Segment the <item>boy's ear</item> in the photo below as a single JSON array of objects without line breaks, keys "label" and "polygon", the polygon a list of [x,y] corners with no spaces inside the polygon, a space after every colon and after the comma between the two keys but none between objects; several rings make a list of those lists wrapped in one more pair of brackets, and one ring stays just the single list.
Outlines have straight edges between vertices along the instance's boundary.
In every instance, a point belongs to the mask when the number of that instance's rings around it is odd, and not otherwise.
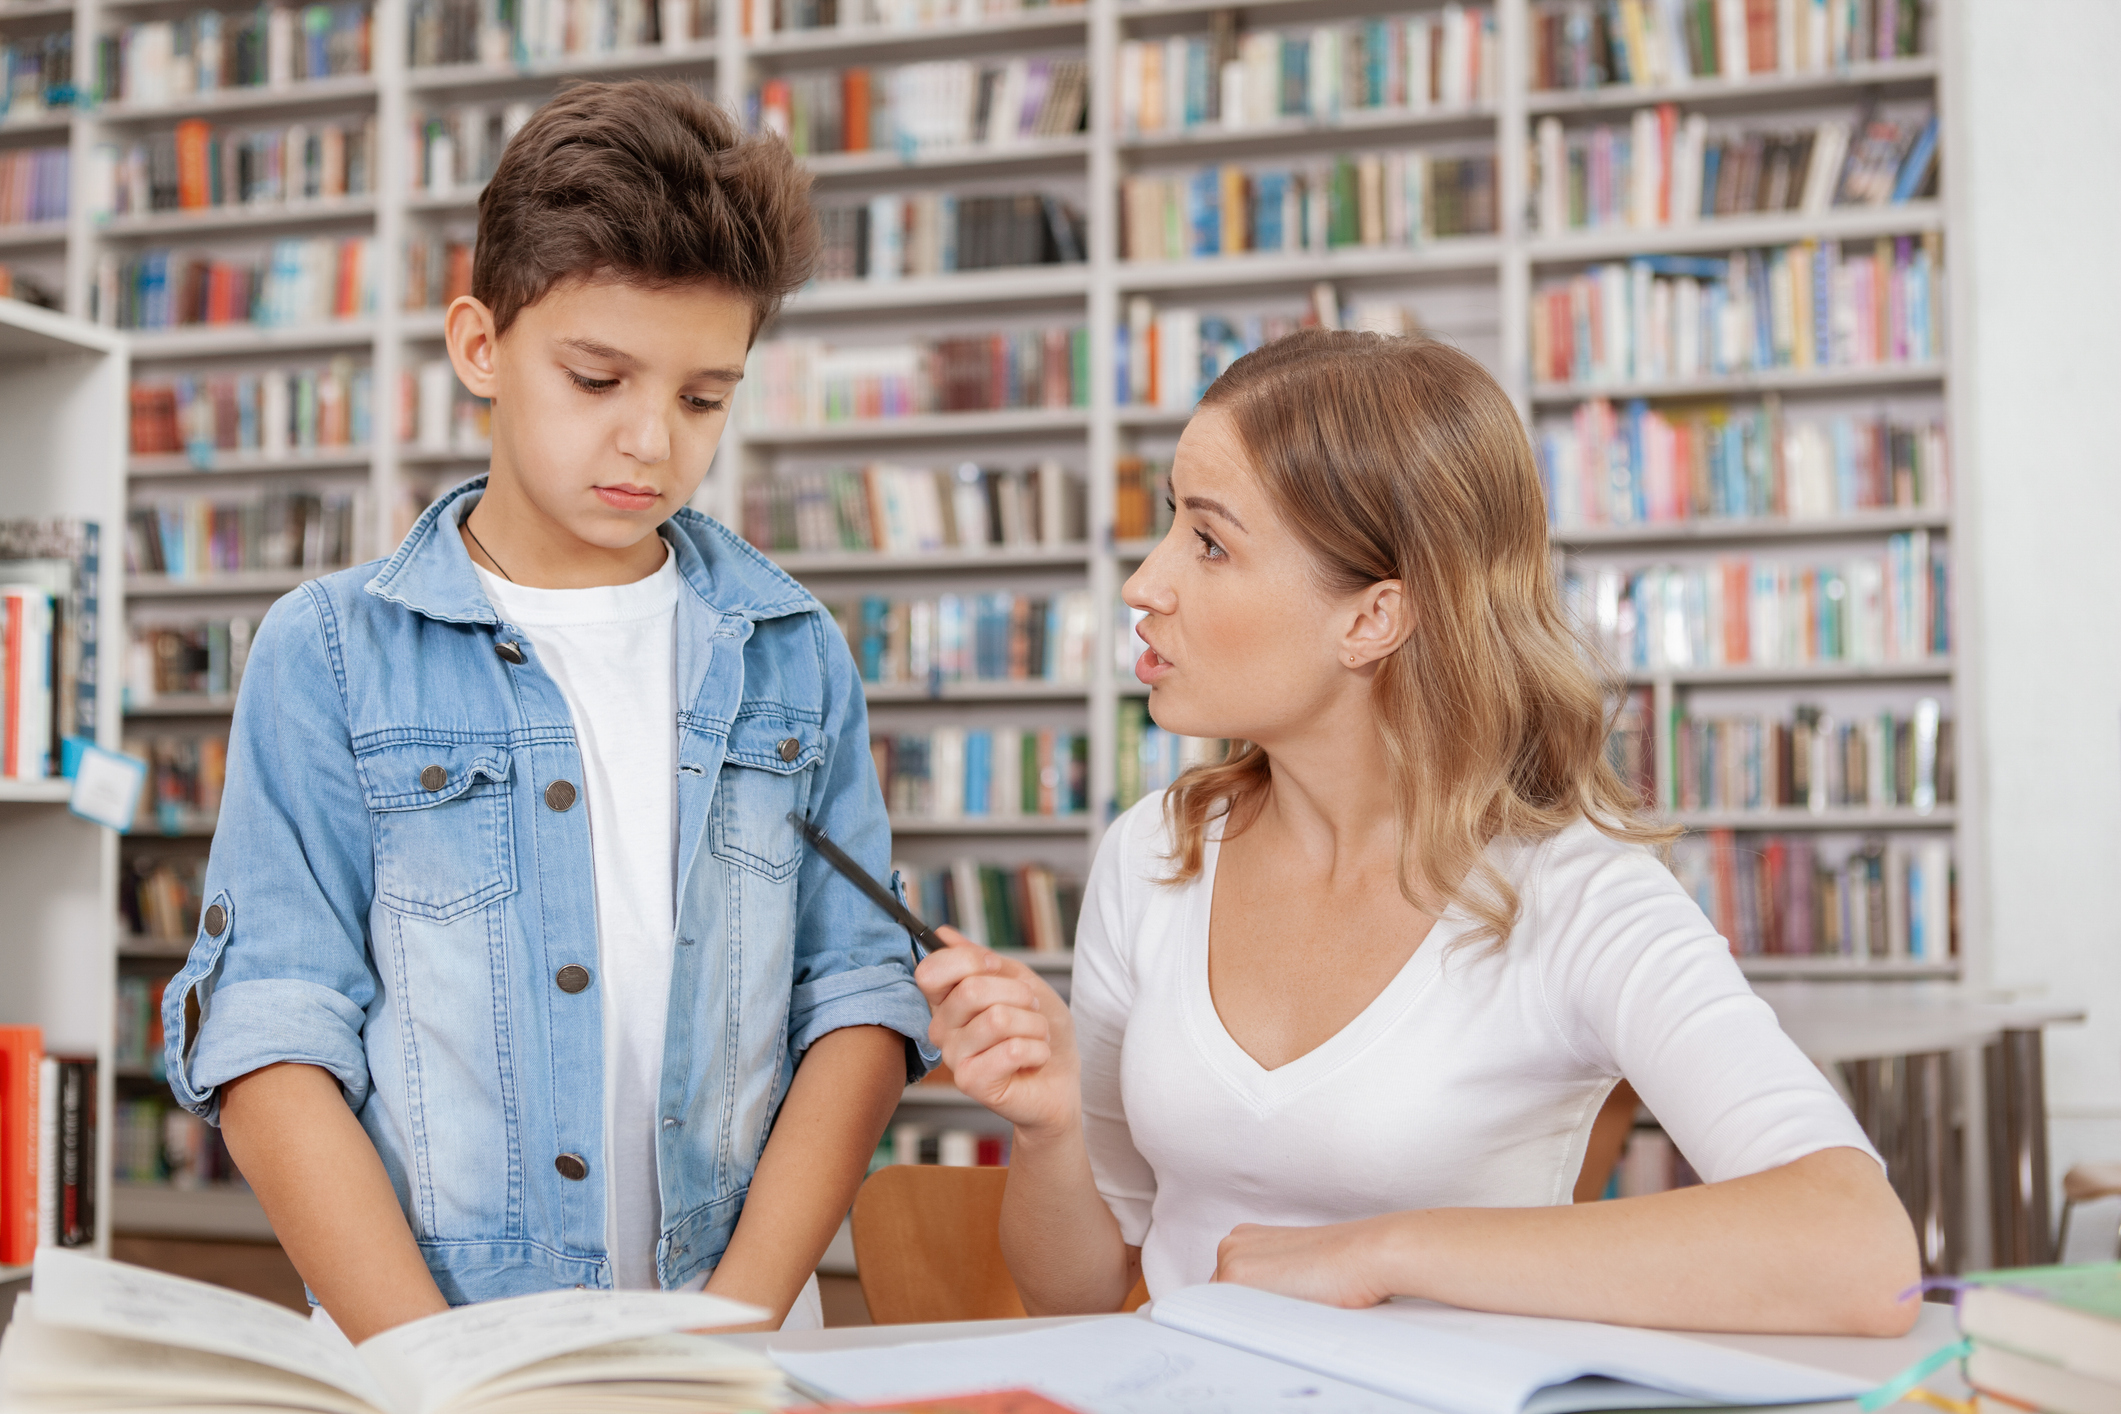
[{"label": "boy's ear", "polygon": [[465,295],[452,302],[445,317],[445,343],[457,378],[472,395],[493,401],[497,384],[496,361],[497,336],[493,312],[478,299]]}]

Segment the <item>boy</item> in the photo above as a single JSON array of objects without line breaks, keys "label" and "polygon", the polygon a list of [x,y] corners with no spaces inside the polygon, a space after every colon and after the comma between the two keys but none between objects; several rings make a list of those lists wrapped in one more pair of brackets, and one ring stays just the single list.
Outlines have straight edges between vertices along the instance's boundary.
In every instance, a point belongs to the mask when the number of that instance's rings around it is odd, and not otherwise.
[{"label": "boy", "polygon": [[238,704],[200,931],[164,1006],[172,1091],[192,1111],[217,1122],[309,1289],[352,1341],[458,1303],[561,1287],[699,1288],[817,1321],[811,1272],[850,1202],[903,1084],[926,1068],[927,1008],[909,977],[905,936],[803,846],[786,815],[806,812],[875,873],[890,846],[858,679],[843,640],[816,600],[723,527],[684,507],[707,473],[750,343],[810,268],[818,242],[802,175],[779,143],[744,139],[726,115],[682,88],[643,82],[575,87],[544,106],[512,140],[481,200],[472,293],[449,308],[446,340],[459,379],[493,404],[492,470],[432,504],[390,559],[312,581],[276,604],[257,633]]}]

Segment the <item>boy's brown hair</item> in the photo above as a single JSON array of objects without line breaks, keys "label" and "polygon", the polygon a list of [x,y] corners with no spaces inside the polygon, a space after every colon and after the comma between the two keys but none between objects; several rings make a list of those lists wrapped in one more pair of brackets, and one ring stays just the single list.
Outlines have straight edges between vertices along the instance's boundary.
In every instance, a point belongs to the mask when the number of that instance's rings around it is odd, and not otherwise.
[{"label": "boy's brown hair", "polygon": [[519,312],[565,278],[603,274],[650,286],[716,282],[753,305],[753,336],[810,275],[819,247],[818,227],[808,199],[809,177],[776,137],[746,137],[730,114],[679,83],[638,80],[573,85],[542,106],[510,140],[478,204],[479,224],[471,292],[493,312],[496,333],[506,332]]}]

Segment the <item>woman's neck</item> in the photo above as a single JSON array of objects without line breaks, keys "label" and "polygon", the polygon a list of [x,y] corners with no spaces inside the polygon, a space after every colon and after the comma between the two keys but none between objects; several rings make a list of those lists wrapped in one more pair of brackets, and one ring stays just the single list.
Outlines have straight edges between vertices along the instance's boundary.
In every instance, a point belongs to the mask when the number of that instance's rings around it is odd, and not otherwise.
[{"label": "woman's neck", "polygon": [[1381,860],[1397,865],[1399,817],[1391,766],[1366,688],[1348,694],[1311,718],[1301,730],[1258,743],[1270,763],[1269,788],[1243,827],[1272,836],[1279,847],[1291,848],[1333,873],[1348,867],[1367,870]]}]

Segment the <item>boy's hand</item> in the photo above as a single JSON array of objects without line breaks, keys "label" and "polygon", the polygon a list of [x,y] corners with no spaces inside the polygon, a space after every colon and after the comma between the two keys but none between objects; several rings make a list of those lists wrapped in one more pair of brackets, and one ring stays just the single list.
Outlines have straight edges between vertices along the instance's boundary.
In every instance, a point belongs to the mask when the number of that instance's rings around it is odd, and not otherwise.
[{"label": "boy's hand", "polygon": [[960,1090],[1021,1129],[1044,1133],[1077,1129],[1081,1123],[1080,1066],[1069,1010],[1052,987],[1032,968],[974,944],[954,928],[940,927],[935,933],[947,946],[928,955],[914,975],[933,1012],[928,1038],[941,1050]]}]

